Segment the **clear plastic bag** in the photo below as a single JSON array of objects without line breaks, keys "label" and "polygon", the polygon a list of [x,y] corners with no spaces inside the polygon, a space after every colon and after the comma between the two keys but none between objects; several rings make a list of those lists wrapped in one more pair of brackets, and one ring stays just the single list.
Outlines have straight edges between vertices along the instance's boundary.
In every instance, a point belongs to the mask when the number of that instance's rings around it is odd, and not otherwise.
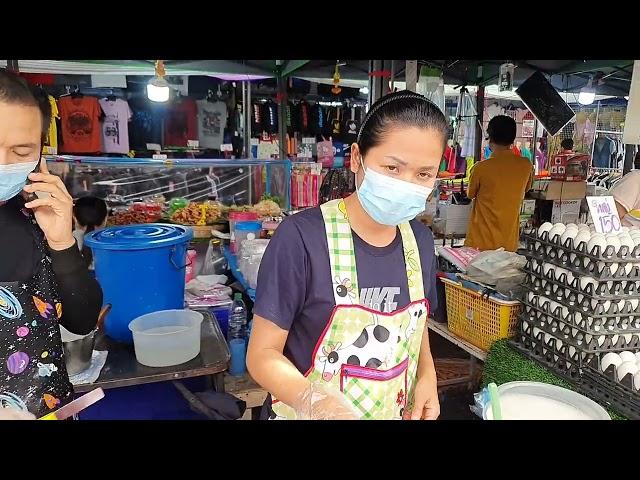
[{"label": "clear plastic bag", "polygon": [[227,270],[227,262],[222,251],[221,242],[218,240],[211,240],[209,244],[202,267],[198,275],[221,275]]},{"label": "clear plastic bag", "polygon": [[301,393],[293,406],[299,420],[356,420],[360,418],[358,414],[349,401],[341,392],[334,388],[316,383],[311,383],[308,388]]}]

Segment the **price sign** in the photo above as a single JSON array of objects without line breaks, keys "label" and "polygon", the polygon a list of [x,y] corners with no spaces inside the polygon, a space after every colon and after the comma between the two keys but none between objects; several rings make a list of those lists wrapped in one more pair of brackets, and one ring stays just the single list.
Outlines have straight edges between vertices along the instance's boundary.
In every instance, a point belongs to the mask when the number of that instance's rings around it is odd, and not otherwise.
[{"label": "price sign", "polygon": [[600,196],[598,197],[587,197],[587,200],[590,212],[596,231],[604,234],[620,232],[621,224],[613,196]]},{"label": "price sign", "polygon": [[233,145],[231,144],[221,144],[221,146],[220,150],[224,152],[228,151],[231,152],[233,151]]},{"label": "price sign", "polygon": [[199,148],[199,140],[188,140],[187,143],[187,147],[192,148]]}]

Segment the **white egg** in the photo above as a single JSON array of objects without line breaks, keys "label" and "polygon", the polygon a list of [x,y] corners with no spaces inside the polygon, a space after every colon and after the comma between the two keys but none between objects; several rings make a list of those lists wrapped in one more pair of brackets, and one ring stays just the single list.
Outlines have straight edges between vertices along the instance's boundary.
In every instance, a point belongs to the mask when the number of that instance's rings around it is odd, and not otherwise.
[{"label": "white egg", "polygon": [[633,378],[634,381],[633,382],[634,387],[636,390],[640,390],[640,372],[639,372],[635,374]]},{"label": "white egg", "polygon": [[[599,246],[601,254],[607,245],[607,241],[602,234],[596,234],[591,236],[587,246],[587,253],[594,254],[594,250],[595,246]],[[585,262],[585,266],[588,264]]]},{"label": "white egg", "polygon": [[529,292],[527,295],[527,300],[531,303],[532,303],[535,296],[534,292]]},{"label": "white egg", "polygon": [[574,238],[574,247],[577,248],[581,243],[586,242],[588,243],[591,238],[591,232],[587,231],[582,230],[584,231],[579,231],[577,235]]},{"label": "white egg", "polygon": [[545,222],[539,227],[538,232],[538,237],[541,237],[544,232],[548,232],[553,228],[553,224],[549,223],[550,222]]},{"label": "white egg", "polygon": [[562,224],[555,224],[551,230],[549,232],[549,240],[552,242],[556,242],[558,238],[559,237],[563,234],[566,229],[564,225]]},{"label": "white egg", "polygon": [[634,267],[634,264],[632,263],[628,263],[623,266],[625,275],[629,276],[631,273]]},{"label": "white egg", "polygon": [[639,371],[638,367],[635,362],[622,362],[616,369],[618,377],[618,381],[622,380],[626,375],[630,373],[630,374],[635,375]]},{"label": "white egg", "polygon": [[604,344],[605,340],[605,336],[603,335],[602,335],[598,337],[597,336],[597,340],[598,346],[602,346]]},{"label": "white egg", "polygon": [[580,325],[582,321],[582,315],[580,312],[576,312],[573,314],[574,322],[576,325]]},{"label": "white egg", "polygon": [[[631,334],[624,334],[623,336],[627,344],[627,345],[632,341],[633,335]],[[635,363],[635,358],[634,361]]]},{"label": "white egg", "polygon": [[624,237],[619,237],[620,242],[622,248],[622,246],[626,246],[629,250],[627,255],[630,255],[633,251],[635,247],[635,244],[633,239],[627,235]]},{"label": "white egg", "polygon": [[636,363],[637,359],[634,353],[630,351],[624,351],[619,353],[619,356],[623,363],[624,362],[631,362]]},{"label": "white egg", "polygon": [[589,230],[590,229],[589,225],[585,224],[586,223],[582,223],[577,225],[580,230],[585,229]]},{"label": "white egg", "polygon": [[612,275],[615,275],[618,270],[620,264],[616,263],[611,263],[607,265],[607,263],[603,262],[598,262],[597,267],[597,271],[600,272],[604,272],[604,269],[608,266]]},{"label": "white egg", "polygon": [[592,284],[594,293],[598,285],[598,283],[594,278],[587,276],[585,276],[580,278],[579,283],[580,288],[582,291],[587,292],[587,286]]},{"label": "white egg", "polygon": [[575,239],[578,234],[577,230],[570,229],[566,229],[564,233],[560,236],[560,245],[565,246],[567,241],[569,238],[574,239]]},{"label": "white egg", "polygon": [[611,246],[612,246],[614,251],[613,254],[614,255],[618,253],[621,246],[621,243],[619,239],[616,235],[610,235],[606,237],[607,248]]},{"label": "white egg", "polygon": [[632,237],[633,243],[634,241],[634,246],[640,245],[640,234],[639,235],[635,235]]},{"label": "white egg", "polygon": [[635,354],[636,358],[636,363],[640,363],[640,352],[636,352]]},{"label": "white egg", "polygon": [[640,303],[640,300],[636,299],[631,299],[630,302],[631,306],[634,311],[637,310],[638,307]]},{"label": "white egg", "polygon": [[617,304],[619,313],[623,311],[626,305],[626,301],[625,300],[619,300]]},{"label": "white egg", "polygon": [[563,273],[566,277],[569,272],[565,269],[560,267],[556,267],[554,272],[555,278],[559,282]]},{"label": "white egg", "polygon": [[569,310],[568,308],[563,306],[562,309],[562,317],[563,319],[567,319],[569,315]]},{"label": "white egg", "polygon": [[566,228],[569,229],[569,228],[574,229],[574,228],[576,229],[580,228],[574,223],[570,223],[566,225]]},{"label": "white egg", "polygon": [[601,369],[604,373],[610,365],[614,365],[616,368],[623,363],[621,357],[616,353],[611,352],[606,354],[602,357],[601,364]]},{"label": "white egg", "polygon": [[543,266],[543,273],[545,277],[548,275],[549,271],[553,270],[555,267],[553,264],[549,263],[544,263]]}]

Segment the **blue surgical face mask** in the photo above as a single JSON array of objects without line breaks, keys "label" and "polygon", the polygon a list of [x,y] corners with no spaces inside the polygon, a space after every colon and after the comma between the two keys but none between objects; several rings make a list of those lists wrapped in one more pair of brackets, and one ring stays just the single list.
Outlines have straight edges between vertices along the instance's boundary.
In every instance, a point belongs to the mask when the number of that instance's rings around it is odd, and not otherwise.
[{"label": "blue surgical face mask", "polygon": [[11,199],[21,192],[25,185],[29,174],[36,168],[40,161],[37,160],[32,162],[11,164],[5,165],[0,165],[0,201],[6,201]]},{"label": "blue surgical face mask", "polygon": [[427,199],[434,188],[419,185],[386,176],[368,168],[365,172],[364,179],[357,191],[357,195],[363,208],[377,223],[392,226],[396,226],[409,221],[425,210]]}]

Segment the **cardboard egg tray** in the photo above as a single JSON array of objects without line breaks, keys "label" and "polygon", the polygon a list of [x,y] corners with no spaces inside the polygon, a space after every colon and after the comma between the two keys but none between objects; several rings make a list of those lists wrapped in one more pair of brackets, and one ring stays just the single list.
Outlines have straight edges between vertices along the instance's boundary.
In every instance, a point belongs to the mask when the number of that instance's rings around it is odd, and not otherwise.
[{"label": "cardboard egg tray", "polygon": [[562,271],[558,277],[556,269],[561,268],[554,265],[548,269],[547,273],[544,273],[545,264],[540,263],[535,267],[533,259],[528,259],[527,263],[523,271],[529,275],[530,279],[530,283],[536,283],[535,280],[540,279],[539,283],[543,285],[550,283],[569,291],[575,293],[578,298],[585,296],[592,300],[615,301],[626,299],[640,299],[640,281],[619,280],[611,281],[596,281],[598,285],[588,284],[583,290],[580,286],[580,277],[574,277],[570,282],[568,275]]},{"label": "cardboard egg tray", "polygon": [[[518,252],[528,258],[556,265],[569,271],[578,276],[589,276],[600,281],[640,281],[640,245],[635,247],[630,254],[628,247],[622,247],[618,255],[597,255],[587,254],[583,251],[563,247],[555,242],[543,241],[548,233],[544,232],[542,238],[532,237],[526,234],[522,236],[525,241],[525,249]],[[619,265],[614,274],[612,269],[614,263]],[[594,252],[600,254],[600,248],[596,245]],[[612,252],[614,247],[609,247],[606,252]],[[583,250],[586,248],[584,242],[580,246]],[[567,239],[566,243],[570,243],[573,239]]]},{"label": "cardboard egg tray", "polygon": [[[560,236],[556,236],[554,240],[549,239],[548,232],[543,232],[541,236],[538,235],[536,230],[528,230],[521,235],[525,239],[527,246],[533,245],[533,250],[541,250],[542,246],[551,248],[552,250],[545,248],[544,251],[550,253],[559,249],[568,254],[573,254],[577,256],[581,256],[583,260],[588,259],[594,262],[617,263],[636,263],[640,262],[640,245],[637,245],[632,249],[624,245],[616,252],[613,246],[608,246],[604,249],[597,245],[590,251],[587,250],[587,242],[582,242],[578,245],[574,245],[574,240],[571,238],[567,238],[564,243],[560,243]],[[536,243],[541,244],[536,247]]]},{"label": "cardboard egg tray", "polygon": [[[621,329],[635,328],[635,320],[640,319],[640,302],[634,307],[633,299],[621,297],[609,302],[608,309],[606,304],[607,300],[593,300],[586,296],[579,300],[579,294],[568,290],[561,286],[550,283],[543,287],[539,279],[532,280],[528,275],[522,285],[523,295],[521,299],[537,308],[541,308],[540,304],[533,304],[529,297],[531,292],[536,296],[543,296],[567,308],[568,312],[580,314],[575,316],[580,324],[583,317],[588,317],[590,325],[597,319],[600,325],[620,325]],[[597,328],[593,333],[598,333]]]}]

